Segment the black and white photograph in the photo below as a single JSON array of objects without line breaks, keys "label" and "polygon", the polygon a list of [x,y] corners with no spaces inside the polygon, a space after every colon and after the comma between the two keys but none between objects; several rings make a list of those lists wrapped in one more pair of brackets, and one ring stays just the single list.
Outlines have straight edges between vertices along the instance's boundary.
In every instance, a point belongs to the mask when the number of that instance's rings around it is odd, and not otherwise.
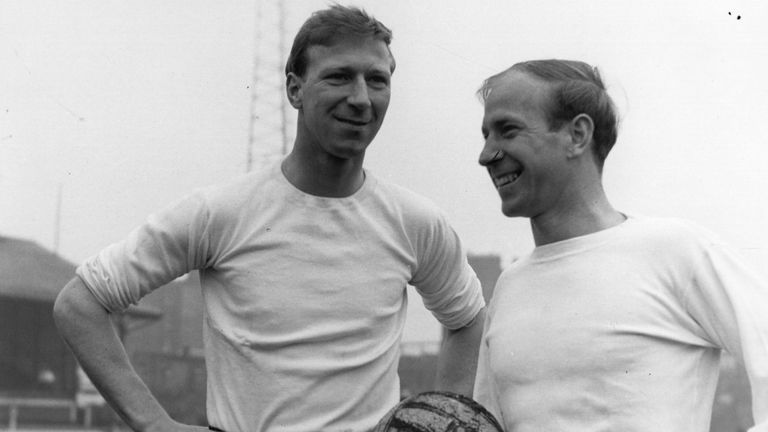
[{"label": "black and white photograph", "polygon": [[534,2],[494,0],[234,0],[96,1],[0,0],[0,431],[39,432],[449,432],[768,432],[768,115],[768,3],[756,0],[543,0]]}]

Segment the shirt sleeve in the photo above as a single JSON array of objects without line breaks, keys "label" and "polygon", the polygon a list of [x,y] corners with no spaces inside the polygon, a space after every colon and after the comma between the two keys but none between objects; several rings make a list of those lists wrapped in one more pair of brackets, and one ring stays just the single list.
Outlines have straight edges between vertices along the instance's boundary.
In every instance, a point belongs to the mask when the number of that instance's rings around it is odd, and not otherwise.
[{"label": "shirt sleeve", "polygon": [[417,241],[417,255],[418,265],[411,282],[422,297],[425,307],[448,329],[457,329],[468,325],[485,305],[479,280],[468,262],[464,249],[458,236],[443,215],[439,215]]},{"label": "shirt sleeve", "polygon": [[120,312],[137,303],[144,296],[155,289],[194,269],[204,266],[207,254],[207,233],[206,224],[209,217],[201,195],[191,195],[148,217],[145,223],[135,229],[124,239],[107,247],[81,264],[75,271],[104,308],[112,312]]},{"label": "shirt sleeve", "polygon": [[687,295],[687,306],[693,317],[699,322],[715,344],[729,352],[744,364],[751,387],[753,417],[756,424],[749,432],[768,432],[768,312],[768,285],[749,269],[744,264],[734,251],[720,242],[712,235],[705,232],[702,236],[701,252],[693,264],[693,289]]}]

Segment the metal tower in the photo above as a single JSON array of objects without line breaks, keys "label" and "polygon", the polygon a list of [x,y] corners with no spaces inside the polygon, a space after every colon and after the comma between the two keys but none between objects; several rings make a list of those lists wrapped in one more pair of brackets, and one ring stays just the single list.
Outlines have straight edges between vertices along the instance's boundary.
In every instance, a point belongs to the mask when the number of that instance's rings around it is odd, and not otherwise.
[{"label": "metal tower", "polygon": [[249,171],[263,168],[284,155],[290,150],[289,146],[292,140],[289,123],[293,123],[293,117],[288,115],[289,106],[286,98],[284,84],[284,66],[288,47],[286,43],[285,28],[286,12],[283,0],[256,0],[254,59],[252,81],[250,88],[250,126],[247,156],[246,170]]}]

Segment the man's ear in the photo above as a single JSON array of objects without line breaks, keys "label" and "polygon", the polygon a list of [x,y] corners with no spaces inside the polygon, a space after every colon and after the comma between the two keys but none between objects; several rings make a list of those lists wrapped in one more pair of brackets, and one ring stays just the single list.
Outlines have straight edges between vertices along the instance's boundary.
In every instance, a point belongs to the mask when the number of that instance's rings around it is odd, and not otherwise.
[{"label": "man's ear", "polygon": [[288,99],[290,103],[294,108],[299,109],[302,107],[302,100],[303,92],[302,87],[304,83],[303,79],[291,71],[286,77],[286,92]]},{"label": "man's ear", "polygon": [[569,126],[569,130],[571,141],[569,145],[568,154],[571,157],[576,157],[581,155],[590,150],[593,141],[594,123],[590,116],[582,113],[574,117],[571,121]]}]

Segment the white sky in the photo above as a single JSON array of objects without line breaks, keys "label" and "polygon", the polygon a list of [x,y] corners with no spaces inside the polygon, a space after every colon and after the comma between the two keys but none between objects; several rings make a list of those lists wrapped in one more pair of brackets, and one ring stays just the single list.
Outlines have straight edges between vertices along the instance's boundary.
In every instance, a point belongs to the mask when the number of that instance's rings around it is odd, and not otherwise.
[{"label": "white sky", "polygon": [[[367,154],[367,168],[428,197],[445,209],[471,252],[501,254],[507,261],[533,247],[526,220],[502,217],[497,195],[476,160],[482,144],[480,129],[482,107],[473,94],[483,79],[521,60],[552,57],[584,60],[600,67],[623,118],[618,142],[607,161],[604,184],[614,205],[627,213],[684,217],[710,228],[735,245],[758,270],[765,272],[768,255],[768,176],[764,167],[768,158],[768,86],[764,77],[768,63],[768,1],[625,1],[545,0],[541,1],[374,0],[339,2],[363,6],[395,32],[392,49],[397,61],[391,104],[383,128]],[[195,188],[230,178],[245,171],[254,44],[256,1],[148,0],[57,1],[5,0],[0,3],[0,235],[28,238],[53,248],[57,189],[63,187],[59,252],[76,263],[123,236],[151,212]],[[309,13],[326,5],[327,1],[288,1],[286,31],[290,40]]]}]

